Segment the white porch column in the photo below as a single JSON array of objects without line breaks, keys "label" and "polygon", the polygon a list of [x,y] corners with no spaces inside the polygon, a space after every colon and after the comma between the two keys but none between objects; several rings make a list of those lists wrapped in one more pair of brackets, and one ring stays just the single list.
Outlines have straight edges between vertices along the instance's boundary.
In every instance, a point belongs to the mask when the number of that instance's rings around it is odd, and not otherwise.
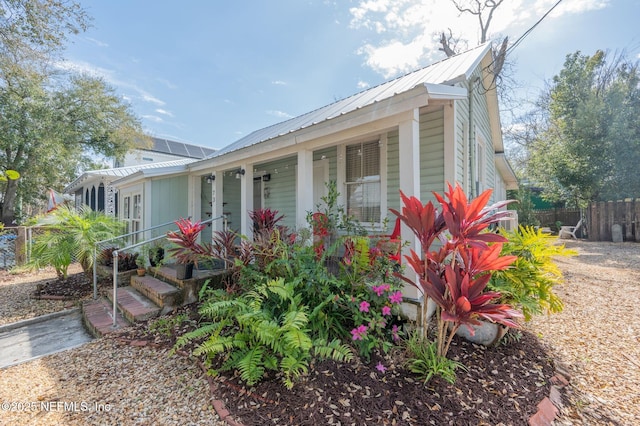
[{"label": "white porch column", "polygon": [[241,228],[240,232],[251,240],[253,237],[253,225],[249,217],[248,213],[253,210],[253,164],[245,163],[240,166],[240,170],[244,170],[244,175],[240,175],[241,185]]},{"label": "white porch column", "polygon": [[297,162],[296,211],[296,223],[297,229],[301,229],[307,226],[306,216],[308,211],[313,211],[313,155],[312,151],[306,150],[302,150],[298,152]]},{"label": "white porch column", "polygon": [[[218,217],[224,214],[223,203],[223,194],[224,172],[214,174],[215,178],[212,182],[212,218]],[[212,232],[223,230],[223,220],[215,220],[212,225]]]},{"label": "white porch column", "polygon": [[[419,109],[414,109],[406,120],[399,123],[399,153],[400,175],[400,189],[408,197],[414,196],[420,199],[420,149],[419,126]],[[402,239],[409,242],[408,246],[403,246],[403,255],[409,255],[409,249],[413,249],[416,253],[420,253],[420,243],[411,230],[403,223],[401,230]],[[404,295],[409,298],[417,299],[423,295],[414,286],[405,286],[403,290]],[[413,280],[417,282],[417,277],[409,267],[405,273]],[[393,206],[401,212],[402,202],[400,206]],[[413,316],[410,312],[406,312],[410,315]]]}]

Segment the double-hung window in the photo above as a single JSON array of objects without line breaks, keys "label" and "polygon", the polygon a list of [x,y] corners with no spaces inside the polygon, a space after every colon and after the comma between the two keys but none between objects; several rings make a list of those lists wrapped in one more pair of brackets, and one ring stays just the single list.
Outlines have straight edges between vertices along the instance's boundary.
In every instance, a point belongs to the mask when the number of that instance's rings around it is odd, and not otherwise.
[{"label": "double-hung window", "polygon": [[348,214],[359,221],[365,223],[379,223],[381,219],[381,167],[379,142],[377,140],[346,146],[346,201]]}]

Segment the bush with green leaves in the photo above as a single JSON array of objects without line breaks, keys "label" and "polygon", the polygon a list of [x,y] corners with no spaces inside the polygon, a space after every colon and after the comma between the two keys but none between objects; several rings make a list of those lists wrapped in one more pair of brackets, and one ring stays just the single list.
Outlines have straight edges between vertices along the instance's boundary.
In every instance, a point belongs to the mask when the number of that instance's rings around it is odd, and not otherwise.
[{"label": "bush with green leaves", "polygon": [[196,356],[205,355],[210,362],[220,357],[222,362],[221,371],[238,370],[241,379],[251,386],[262,380],[267,370],[278,371],[282,374],[284,385],[290,390],[298,378],[307,372],[310,359],[314,356],[326,357],[339,361],[350,361],[353,356],[350,349],[336,340],[329,342],[319,339],[313,340],[310,333],[308,307],[302,304],[301,296],[295,292],[295,284],[281,279],[271,280],[239,296],[232,296],[220,290],[210,293],[212,297],[200,307],[200,314],[210,322],[193,331],[182,336],[177,343],[178,348],[195,339],[206,337],[206,340],[197,346],[194,352]]},{"label": "bush with green leaves", "polygon": [[75,261],[79,262],[84,272],[90,279],[92,278],[93,256],[95,244],[100,241],[116,237],[122,233],[124,225],[115,218],[107,216],[103,213],[93,211],[87,206],[83,206],[77,209],[66,205],[60,205],[52,212],[38,219],[35,224],[43,228],[44,232],[36,237],[31,252],[31,260],[28,266],[35,269],[47,266],[54,266],[59,279],[66,279],[69,265]]},{"label": "bush with green leaves", "polygon": [[489,282],[488,288],[501,294],[500,301],[520,310],[524,315],[525,321],[529,321],[533,315],[560,312],[563,308],[562,300],[553,292],[553,287],[563,282],[563,275],[554,261],[556,257],[577,255],[576,251],[567,249],[564,245],[557,243],[557,237],[543,233],[540,229],[536,230],[532,227],[521,226],[517,231],[508,232],[501,231],[503,236],[508,240],[502,247],[501,256],[512,255],[518,257],[509,269],[496,271]]}]

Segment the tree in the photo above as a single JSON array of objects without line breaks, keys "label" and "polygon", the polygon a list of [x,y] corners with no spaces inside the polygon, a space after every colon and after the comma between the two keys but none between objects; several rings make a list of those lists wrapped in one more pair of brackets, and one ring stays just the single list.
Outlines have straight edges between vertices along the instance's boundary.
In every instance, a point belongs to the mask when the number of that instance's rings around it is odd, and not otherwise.
[{"label": "tree", "polygon": [[43,196],[45,187],[59,187],[79,172],[83,164],[91,161],[91,157],[98,154],[114,157],[122,157],[134,142],[145,138],[142,134],[141,125],[128,106],[117,97],[113,89],[101,80],[85,76],[72,76],[64,82],[58,82],[56,87],[52,87],[53,80],[26,67],[11,75],[5,74],[5,86],[0,88],[0,114],[4,118],[0,123],[0,168],[17,170],[22,179],[8,181],[3,189],[2,222],[9,223],[13,222],[17,197],[28,203]]},{"label": "tree", "polygon": [[0,56],[8,58],[15,63],[30,61],[43,65],[54,54],[63,47],[69,34],[76,34],[87,29],[90,19],[78,3],[66,0],[0,0]]},{"label": "tree", "polygon": [[[476,0],[451,0],[456,8],[461,13],[468,13],[477,17],[480,30],[480,44],[485,43],[488,39],[489,30],[493,15],[498,7],[502,4],[504,0],[488,0],[484,1]],[[494,59],[492,66],[492,72],[496,77],[500,75],[504,65],[508,43],[508,37],[505,37],[493,51]],[[448,37],[443,31],[440,37],[440,42],[442,46],[440,50],[444,52],[449,57],[459,53],[456,48],[459,40],[454,38],[450,28]]]},{"label": "tree", "polygon": [[623,54],[614,55],[609,61],[605,52],[598,51],[591,57],[578,52],[568,55],[562,71],[553,78],[553,82],[547,93],[542,93],[540,105],[548,111],[548,120],[544,129],[535,138],[529,147],[528,173],[544,188],[543,197],[552,201],[567,200],[570,205],[583,206],[590,201],[634,197],[640,195],[640,178],[637,173],[637,165],[640,158],[640,97],[638,63],[629,61]]},{"label": "tree", "polygon": [[140,123],[129,108],[104,81],[92,77],[54,74],[51,63],[61,53],[68,36],[86,30],[89,19],[83,9],[74,1],[56,0],[37,1],[27,0],[0,0],[0,75],[0,170],[14,170],[20,173],[22,179],[0,182],[1,219],[5,224],[14,222],[17,198],[27,204],[38,198],[42,198],[47,187],[61,187],[97,154],[120,157],[137,141],[149,141],[142,133]]}]

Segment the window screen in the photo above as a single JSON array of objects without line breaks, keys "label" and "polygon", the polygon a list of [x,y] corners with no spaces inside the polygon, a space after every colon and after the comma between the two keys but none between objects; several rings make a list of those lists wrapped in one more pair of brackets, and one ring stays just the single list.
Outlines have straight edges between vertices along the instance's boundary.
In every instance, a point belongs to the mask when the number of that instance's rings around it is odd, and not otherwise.
[{"label": "window screen", "polygon": [[346,148],[346,185],[347,207],[348,214],[360,222],[376,223],[380,222],[380,202],[381,198],[380,171],[380,150],[378,141],[374,141],[348,146]]}]

